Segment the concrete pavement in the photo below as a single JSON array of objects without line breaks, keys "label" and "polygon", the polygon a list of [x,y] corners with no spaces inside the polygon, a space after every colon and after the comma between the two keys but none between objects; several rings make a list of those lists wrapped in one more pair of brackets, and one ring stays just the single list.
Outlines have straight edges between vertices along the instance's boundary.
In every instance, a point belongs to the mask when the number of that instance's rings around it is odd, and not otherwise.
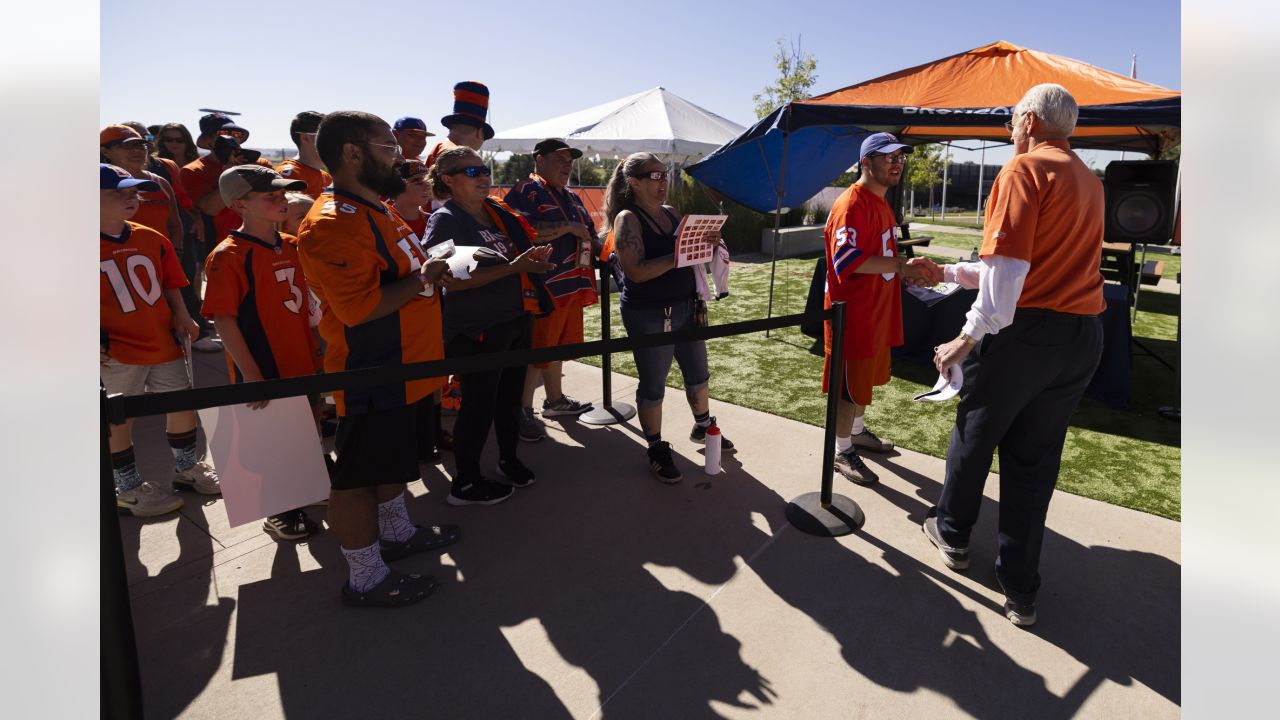
[{"label": "concrete pavement", "polygon": [[[999,486],[994,475],[972,549],[973,567],[962,575],[946,570],[918,527],[940,490],[943,461],[906,450],[868,460],[883,482],[866,489],[837,479],[836,490],[860,503],[869,520],[860,532],[835,540],[810,537],[790,527],[783,515],[788,499],[818,489],[822,429],[743,408],[713,402],[722,429],[741,449],[715,478],[701,474],[699,448],[686,439],[691,420],[682,392],[670,391],[664,406],[665,436],[674,446],[686,480],[670,487],[650,476],[636,423],[601,428],[549,421],[549,440],[521,446],[521,458],[538,473],[538,483],[497,507],[455,508],[444,504],[451,462],[423,466],[423,481],[411,484],[410,513],[418,523],[459,523],[465,537],[445,553],[420,555],[396,563],[397,569],[435,574],[442,585],[430,599],[401,610],[354,610],[337,600],[347,568],[329,531],[297,543],[276,543],[254,524],[229,529],[221,502],[189,495],[182,513],[152,520],[121,518],[148,717],[231,718],[524,718],[1177,717],[1180,713],[1180,525],[1168,520],[1062,493],[1052,501],[1044,546],[1039,625],[1025,632],[1005,621],[992,567]],[[170,461],[158,417],[135,423],[140,468],[149,477],[161,476]],[[566,362],[565,390],[577,399],[599,401],[600,370]],[[221,355],[199,357],[199,383],[212,384],[226,377]],[[634,379],[614,375],[615,398],[633,403]]]}]

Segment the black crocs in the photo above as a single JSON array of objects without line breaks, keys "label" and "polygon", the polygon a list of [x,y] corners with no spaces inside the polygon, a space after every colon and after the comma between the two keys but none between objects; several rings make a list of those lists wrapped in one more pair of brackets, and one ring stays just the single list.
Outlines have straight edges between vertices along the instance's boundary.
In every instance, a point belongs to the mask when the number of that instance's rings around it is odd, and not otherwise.
[{"label": "black crocs", "polygon": [[384,562],[392,562],[415,554],[445,547],[458,541],[461,535],[460,528],[455,525],[446,525],[425,527],[414,525],[417,529],[414,535],[404,542],[396,542],[380,540],[380,550]]},{"label": "black crocs", "polygon": [[342,602],[346,605],[354,607],[376,607],[393,608],[412,604],[426,598],[438,586],[433,576],[414,574],[404,574],[391,570],[385,579],[365,592],[355,592],[348,584],[344,584],[341,591]]}]

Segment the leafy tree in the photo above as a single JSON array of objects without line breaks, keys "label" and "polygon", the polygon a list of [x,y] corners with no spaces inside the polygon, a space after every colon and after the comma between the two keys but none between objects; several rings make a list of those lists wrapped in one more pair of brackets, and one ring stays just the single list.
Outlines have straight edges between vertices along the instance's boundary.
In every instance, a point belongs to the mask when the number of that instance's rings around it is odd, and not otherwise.
[{"label": "leafy tree", "polygon": [[512,185],[527,178],[534,170],[534,156],[530,154],[512,154],[508,161],[496,166],[493,181],[494,185]]},{"label": "leafy tree", "polygon": [[[927,188],[929,192],[929,205],[931,216],[934,203],[934,188],[941,183],[945,159],[943,146],[939,144],[916,145],[913,154],[909,155],[907,161],[907,171],[904,185],[906,190],[922,190]],[[950,177],[946,181],[950,184]]]},{"label": "leafy tree", "polygon": [[779,37],[776,42],[775,63],[779,74],[774,84],[768,86],[760,93],[753,95],[756,118],[763,118],[778,107],[810,96],[810,90],[817,80],[816,68],[818,62],[809,54],[803,52],[798,38],[788,46],[784,42],[784,37]]}]

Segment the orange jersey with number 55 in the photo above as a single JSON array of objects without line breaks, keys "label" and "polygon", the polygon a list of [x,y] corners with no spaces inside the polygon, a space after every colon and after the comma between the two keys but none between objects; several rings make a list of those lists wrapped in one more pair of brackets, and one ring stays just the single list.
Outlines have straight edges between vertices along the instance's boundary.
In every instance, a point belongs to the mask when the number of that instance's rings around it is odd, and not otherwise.
[{"label": "orange jersey with number 55", "polygon": [[174,247],[164,235],[137,223],[128,222],[119,238],[100,233],[101,263],[100,328],[108,354],[119,362],[138,365],[160,364],[181,358],[182,354],[172,333],[173,321],[172,311],[164,295],[164,290],[180,288],[190,284],[181,269]]}]

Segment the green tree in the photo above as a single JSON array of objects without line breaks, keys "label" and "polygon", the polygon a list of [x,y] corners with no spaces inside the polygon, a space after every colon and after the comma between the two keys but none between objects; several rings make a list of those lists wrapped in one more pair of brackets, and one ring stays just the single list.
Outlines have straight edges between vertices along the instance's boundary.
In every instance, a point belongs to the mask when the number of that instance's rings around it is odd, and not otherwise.
[{"label": "green tree", "polygon": [[931,217],[933,212],[934,188],[941,183],[945,159],[943,146],[939,144],[916,145],[913,154],[908,156],[905,183],[905,190],[923,190],[927,188],[929,192],[929,205]]},{"label": "green tree", "polygon": [[513,154],[507,161],[496,166],[493,181],[494,185],[511,185],[527,178],[534,170],[534,156],[530,154]]},{"label": "green tree", "polygon": [[810,97],[810,90],[817,80],[816,68],[818,62],[810,54],[802,52],[799,37],[788,46],[780,36],[776,42],[775,63],[778,70],[778,76],[774,83],[768,86],[760,93],[753,95],[756,118],[763,118],[775,109],[790,102]]}]

